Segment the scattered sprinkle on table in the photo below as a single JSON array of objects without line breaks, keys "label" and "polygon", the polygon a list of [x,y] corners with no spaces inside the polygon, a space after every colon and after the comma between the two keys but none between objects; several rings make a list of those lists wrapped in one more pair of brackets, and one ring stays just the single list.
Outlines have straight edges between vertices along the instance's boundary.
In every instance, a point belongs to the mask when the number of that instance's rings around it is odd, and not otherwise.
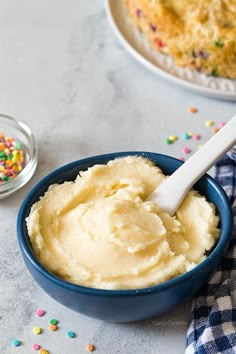
[{"label": "scattered sprinkle on table", "polygon": [[183,134],[183,139],[186,140],[190,139],[191,137],[191,135],[190,134],[186,132],[186,133]]},{"label": "scattered sprinkle on table", "polygon": [[94,351],[95,348],[93,344],[88,344],[86,348],[88,352],[90,352]]},{"label": "scattered sprinkle on table", "polygon": [[212,128],[212,133],[215,134],[219,131],[219,128],[215,127]]},{"label": "scattered sprinkle on table", "polygon": [[200,135],[195,133],[195,135],[194,133],[192,137],[194,140],[198,140],[202,137]]},{"label": "scattered sprinkle on table", "polygon": [[172,143],[173,142],[177,140],[179,138],[175,135],[171,135],[168,137],[169,141],[170,139]]},{"label": "scattered sprinkle on table", "polygon": [[185,154],[189,154],[191,151],[188,147],[184,147],[182,150],[183,153]]},{"label": "scattered sprinkle on table", "polygon": [[33,328],[33,333],[38,334],[40,334],[42,330],[41,329],[40,327],[36,326]]},{"label": "scattered sprinkle on table", "polygon": [[40,349],[40,354],[49,354],[49,351],[45,349]]},{"label": "scattered sprinkle on table", "polygon": [[12,346],[17,347],[21,345],[21,343],[18,339],[14,339],[13,341],[12,339]]},{"label": "scattered sprinkle on table", "polygon": [[50,331],[56,331],[57,329],[57,325],[53,324],[50,324],[48,328],[49,328]]},{"label": "scattered sprinkle on table", "polygon": [[6,137],[3,133],[0,132],[0,185],[9,181],[13,179],[21,172],[24,167],[25,159],[24,152],[22,148],[22,143],[16,142],[14,138],[10,137]]},{"label": "scattered sprinkle on table", "polygon": [[36,312],[36,316],[40,317],[44,316],[45,312],[44,310],[38,309]]},{"label": "scattered sprinkle on table", "polygon": [[220,129],[221,128],[227,123],[223,122],[220,122],[219,125]]},{"label": "scattered sprinkle on table", "polygon": [[75,336],[75,332],[71,331],[68,331],[66,334],[68,338],[74,338]]},{"label": "scattered sprinkle on table", "polygon": [[168,137],[165,141],[167,145],[168,144],[169,145],[173,143],[174,142],[170,139]]},{"label": "scattered sprinkle on table", "polygon": [[40,345],[35,343],[35,344],[32,345],[32,348],[35,350],[39,350],[40,349]]},{"label": "scattered sprinkle on table", "polygon": [[197,112],[197,108],[192,106],[190,106],[189,109],[188,109],[190,113],[196,113]]},{"label": "scattered sprinkle on table", "polygon": [[209,127],[214,125],[214,122],[210,120],[206,120],[208,121],[205,121],[205,125]]},{"label": "scattered sprinkle on table", "polygon": [[[46,348],[41,348],[41,345],[37,343],[33,343],[32,345],[31,343],[31,348],[36,351],[39,351],[40,354],[50,354],[49,350],[45,349]],[[57,330],[57,325],[59,321],[58,320],[54,318],[50,320],[49,328],[52,332],[53,331]],[[21,341],[17,339],[13,339],[11,343],[13,347],[17,347],[22,345]],[[70,330],[66,332],[66,336],[69,338],[75,338],[77,334],[73,331]],[[42,333],[43,332],[42,328],[38,326],[34,326],[33,329],[33,333],[38,334]],[[90,343],[86,346],[87,353],[88,352],[92,352],[96,349],[94,345]],[[40,317],[47,313],[43,310],[39,309],[36,312],[36,316]],[[181,156],[180,159],[184,161],[184,160]]]}]

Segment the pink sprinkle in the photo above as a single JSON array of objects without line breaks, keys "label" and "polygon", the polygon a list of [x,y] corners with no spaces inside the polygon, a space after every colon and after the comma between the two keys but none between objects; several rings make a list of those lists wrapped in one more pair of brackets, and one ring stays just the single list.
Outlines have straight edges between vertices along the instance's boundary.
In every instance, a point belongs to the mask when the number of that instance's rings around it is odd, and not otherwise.
[{"label": "pink sprinkle", "polygon": [[181,157],[179,157],[179,160],[184,161],[184,159],[181,155]]},{"label": "pink sprinkle", "polygon": [[219,122],[219,127],[223,128],[222,127],[226,124],[225,122],[221,122],[220,124]]},{"label": "pink sprinkle", "polygon": [[202,137],[198,134],[193,134],[193,138],[194,140],[198,140]]},{"label": "pink sprinkle", "polygon": [[36,314],[39,318],[40,317],[44,316],[45,312],[46,311],[40,309],[36,311]]},{"label": "pink sprinkle", "polygon": [[182,149],[182,152],[185,154],[189,154],[191,151],[189,148],[185,147]]},{"label": "pink sprinkle", "polygon": [[34,350],[39,350],[41,348],[40,345],[36,344],[33,344],[32,347]]}]

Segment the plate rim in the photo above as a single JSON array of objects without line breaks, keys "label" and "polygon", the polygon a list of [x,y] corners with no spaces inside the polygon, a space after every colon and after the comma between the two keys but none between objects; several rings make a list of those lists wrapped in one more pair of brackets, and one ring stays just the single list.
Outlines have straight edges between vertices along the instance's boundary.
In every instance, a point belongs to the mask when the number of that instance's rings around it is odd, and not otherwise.
[{"label": "plate rim", "polygon": [[127,51],[140,63],[144,65],[147,69],[153,72],[161,77],[170,81],[186,89],[187,88],[196,93],[196,92],[206,96],[214,98],[218,98],[231,101],[236,101],[236,92],[228,91],[223,92],[213,88],[208,88],[195,83],[190,82],[184,79],[174,75],[159,67],[147,59],[135,49],[122,32],[115,18],[114,13],[114,7],[113,3],[119,1],[123,0],[105,0],[105,9],[107,17],[111,27],[119,40]]}]

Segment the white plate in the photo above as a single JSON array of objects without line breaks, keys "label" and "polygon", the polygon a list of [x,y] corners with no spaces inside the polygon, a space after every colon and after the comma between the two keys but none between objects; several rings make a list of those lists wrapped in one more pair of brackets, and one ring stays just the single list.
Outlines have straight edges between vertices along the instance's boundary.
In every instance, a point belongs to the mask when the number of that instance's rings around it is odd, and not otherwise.
[{"label": "white plate", "polygon": [[186,88],[204,95],[227,100],[236,101],[236,80],[232,80],[223,78],[218,78],[207,76],[201,73],[195,72],[190,70],[177,67],[169,56],[159,53],[150,47],[150,46],[141,34],[131,23],[127,15],[123,0],[105,0],[105,6],[107,15],[110,23],[115,33],[121,42],[131,55],[154,73],[160,76]]}]

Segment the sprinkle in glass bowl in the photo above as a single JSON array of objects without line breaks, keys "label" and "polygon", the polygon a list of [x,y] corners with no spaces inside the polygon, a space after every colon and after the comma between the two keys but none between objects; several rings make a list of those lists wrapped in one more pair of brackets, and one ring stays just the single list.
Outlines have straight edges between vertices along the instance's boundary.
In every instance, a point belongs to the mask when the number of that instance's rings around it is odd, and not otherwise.
[{"label": "sprinkle in glass bowl", "polygon": [[5,155],[4,151],[7,150],[7,146],[5,146],[6,149],[0,151],[1,152],[0,161],[0,170],[3,169],[4,163],[5,163],[4,159],[8,159],[10,163],[10,159],[14,159],[14,152],[20,152],[23,156],[22,166],[22,170],[11,176],[10,172],[12,167],[9,167],[9,179],[4,175],[3,171],[0,171],[4,177],[2,179],[0,185],[0,199],[4,198],[8,196],[26,184],[30,179],[33,175],[36,169],[38,160],[38,152],[36,143],[33,135],[29,127],[25,123],[18,121],[14,118],[8,115],[0,114],[0,143],[4,144],[8,144],[7,139],[12,140],[16,148],[12,155],[8,150]]}]

